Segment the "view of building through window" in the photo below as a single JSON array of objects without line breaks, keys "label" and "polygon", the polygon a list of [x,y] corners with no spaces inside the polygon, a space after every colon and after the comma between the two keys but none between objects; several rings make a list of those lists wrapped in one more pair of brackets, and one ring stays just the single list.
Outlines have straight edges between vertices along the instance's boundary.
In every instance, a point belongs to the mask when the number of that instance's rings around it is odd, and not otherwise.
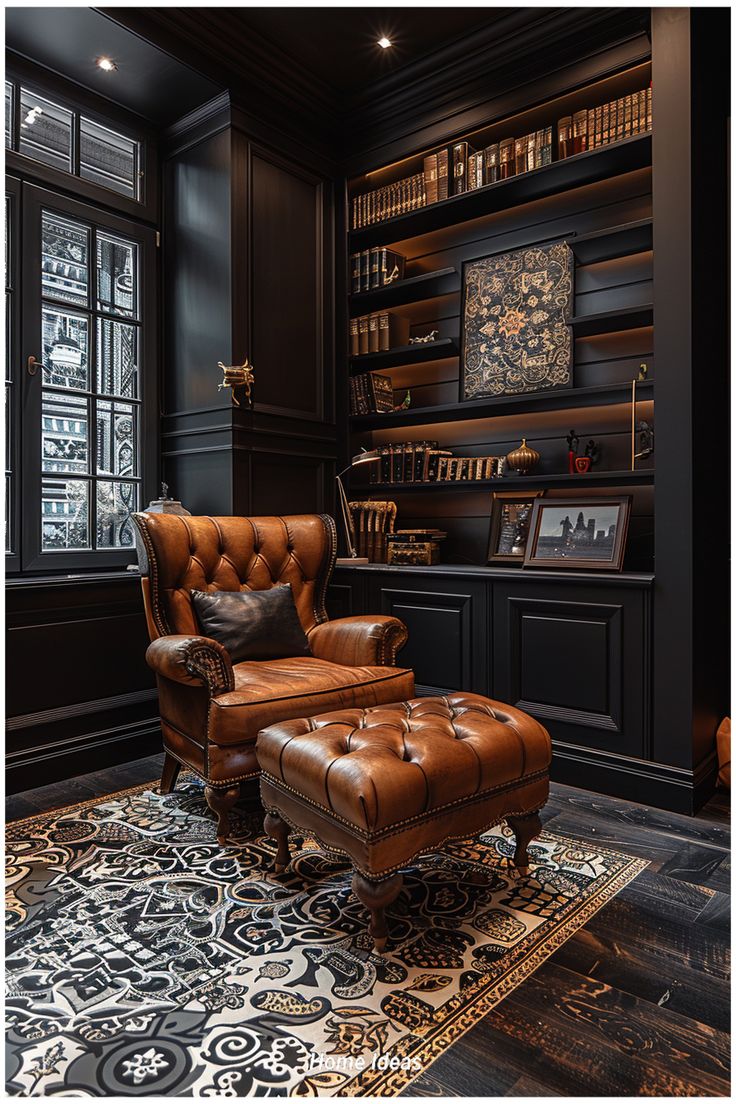
[{"label": "view of building through window", "polygon": [[[133,532],[129,514],[138,506],[140,474],[136,467],[140,402],[138,360],[140,318],[138,306],[137,244],[112,236],[101,229],[45,210],[42,217],[42,315],[43,381],[41,450],[42,472],[42,551],[117,548],[133,546]],[[95,257],[95,297],[93,301],[90,274],[90,256]]]}]

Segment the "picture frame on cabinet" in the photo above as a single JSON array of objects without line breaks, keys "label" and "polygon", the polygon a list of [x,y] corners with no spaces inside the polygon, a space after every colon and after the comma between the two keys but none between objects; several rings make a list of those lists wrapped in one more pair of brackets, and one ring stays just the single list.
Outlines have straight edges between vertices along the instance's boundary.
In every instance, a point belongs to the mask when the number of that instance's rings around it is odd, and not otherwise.
[{"label": "picture frame on cabinet", "polygon": [[631,496],[609,497],[589,497],[578,496],[566,498],[538,498],[534,502],[523,566],[525,567],[618,572],[622,570],[631,508]]},{"label": "picture frame on cabinet", "polygon": [[491,506],[490,536],[486,564],[506,564],[521,567],[524,561],[533,508],[535,499],[543,496],[545,492],[541,490],[529,490],[522,492],[509,490],[493,492]]}]

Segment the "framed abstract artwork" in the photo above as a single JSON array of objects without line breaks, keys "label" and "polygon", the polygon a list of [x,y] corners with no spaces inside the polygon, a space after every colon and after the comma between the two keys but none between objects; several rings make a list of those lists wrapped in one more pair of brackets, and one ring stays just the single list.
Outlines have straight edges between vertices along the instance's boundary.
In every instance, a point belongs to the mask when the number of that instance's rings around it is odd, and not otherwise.
[{"label": "framed abstract artwork", "polygon": [[468,262],[464,265],[461,346],[461,399],[466,400],[523,393],[572,386],[573,336],[569,323],[573,310],[574,255],[566,242],[556,242],[551,244],[537,245]]},{"label": "framed abstract artwork", "polygon": [[617,572],[622,570],[631,504],[631,496],[614,497],[538,498],[534,502],[527,540],[523,566],[578,569],[593,569]]}]

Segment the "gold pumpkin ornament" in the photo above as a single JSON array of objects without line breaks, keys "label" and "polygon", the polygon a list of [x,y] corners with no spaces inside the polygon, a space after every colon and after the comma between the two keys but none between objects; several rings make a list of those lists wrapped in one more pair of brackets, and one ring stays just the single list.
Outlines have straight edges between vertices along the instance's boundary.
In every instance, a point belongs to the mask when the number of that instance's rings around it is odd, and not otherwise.
[{"label": "gold pumpkin ornament", "polygon": [[510,468],[521,475],[527,474],[537,465],[540,459],[540,454],[535,450],[527,446],[526,438],[523,438],[520,447],[508,454],[506,459]]}]

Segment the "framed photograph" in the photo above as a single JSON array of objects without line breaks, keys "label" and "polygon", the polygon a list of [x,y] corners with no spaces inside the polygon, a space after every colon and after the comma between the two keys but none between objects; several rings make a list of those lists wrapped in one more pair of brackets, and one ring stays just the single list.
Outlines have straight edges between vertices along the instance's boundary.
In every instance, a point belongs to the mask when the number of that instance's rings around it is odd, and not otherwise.
[{"label": "framed photograph", "polygon": [[532,490],[525,493],[510,491],[494,492],[492,496],[490,535],[487,563],[498,563],[513,564],[520,567],[523,565],[534,501],[545,492]]},{"label": "framed photograph", "polygon": [[573,293],[574,255],[565,241],[535,245],[466,262],[463,267],[461,342],[461,400],[466,400],[531,392],[572,386],[574,342],[570,322],[574,306]]},{"label": "framed photograph", "polygon": [[614,497],[556,499],[552,498],[538,499],[534,502],[523,567],[539,567],[620,571],[622,567],[631,505],[631,496]]}]

